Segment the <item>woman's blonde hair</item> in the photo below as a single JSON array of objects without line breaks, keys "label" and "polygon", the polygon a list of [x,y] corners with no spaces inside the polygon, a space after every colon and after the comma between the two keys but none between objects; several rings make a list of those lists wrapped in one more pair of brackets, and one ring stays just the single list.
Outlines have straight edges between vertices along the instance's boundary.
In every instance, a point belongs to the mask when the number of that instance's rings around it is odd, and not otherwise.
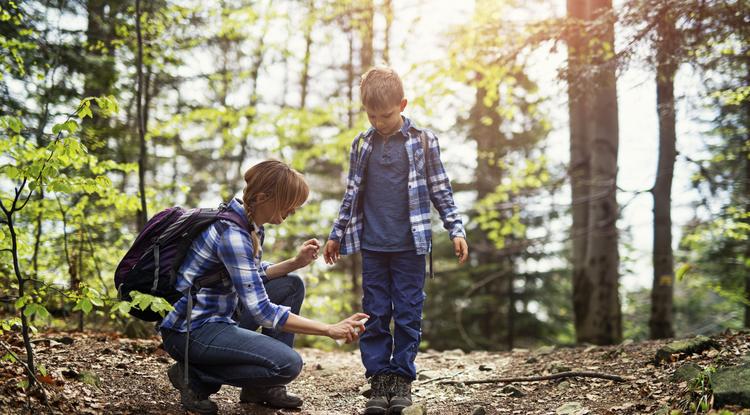
[{"label": "woman's blonde hair", "polygon": [[280,212],[301,206],[307,199],[309,192],[309,188],[303,176],[283,162],[275,160],[267,160],[253,166],[245,172],[244,177],[246,184],[243,193],[243,203],[247,217],[251,225],[250,231],[253,242],[254,255],[257,255],[260,245],[260,241],[255,229],[253,216],[255,212],[256,196],[262,192],[274,203],[275,211]]}]

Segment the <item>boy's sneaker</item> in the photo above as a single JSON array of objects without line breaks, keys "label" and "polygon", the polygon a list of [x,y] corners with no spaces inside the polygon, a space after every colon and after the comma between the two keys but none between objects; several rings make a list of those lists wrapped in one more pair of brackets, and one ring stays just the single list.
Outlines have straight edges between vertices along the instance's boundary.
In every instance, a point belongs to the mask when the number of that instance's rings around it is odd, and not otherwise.
[{"label": "boy's sneaker", "polygon": [[240,402],[247,403],[256,403],[265,404],[277,408],[295,409],[302,406],[303,400],[299,397],[288,392],[286,386],[261,387],[257,388],[243,387],[240,396]]},{"label": "boy's sneaker", "polygon": [[371,396],[365,406],[364,415],[382,415],[387,413],[389,404],[388,398],[389,384],[390,379],[388,375],[375,375],[370,378],[371,388]]},{"label": "boy's sneaker", "polygon": [[392,373],[390,376],[391,393],[390,404],[389,406],[391,414],[400,414],[403,410],[405,408],[412,405],[411,392],[411,385],[412,381],[409,379]]},{"label": "boy's sneaker", "polygon": [[167,374],[171,383],[180,393],[180,400],[182,405],[186,411],[194,412],[203,415],[213,415],[218,413],[218,405],[209,399],[207,394],[200,394],[192,390],[184,381],[184,371],[183,366],[179,363],[174,363],[168,370]]}]

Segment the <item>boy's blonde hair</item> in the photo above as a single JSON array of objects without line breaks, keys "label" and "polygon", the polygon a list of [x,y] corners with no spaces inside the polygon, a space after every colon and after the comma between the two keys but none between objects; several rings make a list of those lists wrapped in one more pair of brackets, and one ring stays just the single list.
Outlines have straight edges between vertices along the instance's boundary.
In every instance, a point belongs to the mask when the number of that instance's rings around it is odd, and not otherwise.
[{"label": "boy's blonde hair", "polygon": [[390,67],[378,66],[370,69],[361,77],[360,90],[361,100],[363,105],[368,108],[376,110],[384,110],[399,104],[404,97],[403,86],[402,82],[398,74]]},{"label": "boy's blonde hair", "polygon": [[[301,206],[307,199],[309,192],[309,188],[302,174],[280,161],[274,160],[268,160],[257,164],[247,170],[244,175],[246,184],[243,194],[243,203],[248,220],[252,225],[255,208],[255,198],[257,194],[264,193],[273,201],[275,210],[280,212]],[[259,237],[252,227],[250,231],[254,246],[254,255],[257,255],[260,244]]]}]

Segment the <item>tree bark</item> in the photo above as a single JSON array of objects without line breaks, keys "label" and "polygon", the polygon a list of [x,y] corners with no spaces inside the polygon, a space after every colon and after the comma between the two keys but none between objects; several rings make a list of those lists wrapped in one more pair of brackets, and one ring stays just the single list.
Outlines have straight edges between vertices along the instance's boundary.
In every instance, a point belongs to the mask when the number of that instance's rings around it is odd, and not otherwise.
[{"label": "tree bark", "polygon": [[388,65],[390,65],[390,33],[392,25],[393,19],[393,13],[392,0],[384,0],[383,7],[383,12],[385,16],[384,41],[384,47],[382,56],[384,62]]},{"label": "tree bark", "polygon": [[361,0],[362,7],[359,16],[358,28],[359,30],[361,43],[360,56],[360,72],[363,73],[373,66],[373,30],[374,8],[372,0]]},{"label": "tree bark", "polygon": [[[619,134],[615,60],[604,46],[593,54],[596,71],[593,78],[592,108],[597,109],[589,114],[593,129],[591,137],[591,185],[590,189],[588,238],[586,260],[589,275],[594,284],[594,289],[590,296],[590,313],[585,321],[581,338],[595,344],[611,344],[620,343],[622,336],[622,328],[619,292],[619,267],[618,234],[616,226],[619,210],[616,198],[617,158],[619,143]],[[612,0],[592,0],[592,19],[597,20],[612,13]],[[606,23],[601,37],[602,45],[609,45],[609,52],[614,49],[614,26],[612,20],[605,17]]]},{"label": "tree bark", "polygon": [[655,183],[652,191],[654,203],[653,248],[653,282],[651,296],[650,338],[655,339],[674,337],[673,320],[673,294],[674,268],[672,247],[671,192],[676,151],[676,129],[674,87],[674,79],[677,69],[677,64],[673,57],[675,50],[674,22],[670,16],[668,10],[664,10],[657,25],[656,64],[657,110],[659,122],[659,155]]},{"label": "tree bark", "polygon": [[[619,211],[616,199],[616,182],[619,135],[615,61],[613,52],[614,44],[614,32],[611,0],[592,0],[580,1],[568,0],[568,17],[588,23],[597,22],[597,43],[591,42],[590,36],[581,36],[581,31],[573,30],[569,37],[569,104],[571,131],[571,163],[570,170],[573,199],[573,298],[577,341],[598,344],[612,344],[621,341],[622,327],[619,294],[619,259],[616,223]],[[593,72],[590,78],[586,75],[586,68]]]},{"label": "tree bark", "polygon": [[571,184],[571,202],[572,220],[571,233],[572,251],[571,260],[572,264],[574,320],[578,341],[583,341],[580,336],[583,332],[584,317],[591,313],[588,306],[588,297],[591,292],[592,284],[586,272],[585,259],[587,247],[587,232],[589,211],[590,151],[587,127],[589,101],[588,88],[583,84],[586,71],[587,45],[580,26],[588,17],[586,2],[575,0],[568,0],[567,5],[568,18],[575,23],[570,30],[567,40],[568,48],[568,63],[567,73],[570,140],[570,163],[568,172]]},{"label": "tree bark", "polygon": [[138,129],[139,143],[138,173],[139,179],[140,209],[137,213],[137,225],[139,230],[144,228],[148,218],[146,196],[145,173],[147,166],[147,151],[145,137],[145,129],[143,113],[143,65],[143,45],[140,20],[141,20],[141,4],[140,0],[136,0],[136,12],[135,21],[137,40],[137,60],[136,64],[137,70],[137,93],[136,91],[137,109],[136,120]]},{"label": "tree bark", "polygon": [[305,52],[303,62],[303,67],[300,84],[301,89],[300,98],[300,109],[304,109],[306,105],[306,101],[308,93],[309,75],[309,71],[311,55],[312,39],[312,31],[315,19],[314,18],[315,6],[313,1],[308,1],[308,16],[306,17],[304,37],[305,39]]}]

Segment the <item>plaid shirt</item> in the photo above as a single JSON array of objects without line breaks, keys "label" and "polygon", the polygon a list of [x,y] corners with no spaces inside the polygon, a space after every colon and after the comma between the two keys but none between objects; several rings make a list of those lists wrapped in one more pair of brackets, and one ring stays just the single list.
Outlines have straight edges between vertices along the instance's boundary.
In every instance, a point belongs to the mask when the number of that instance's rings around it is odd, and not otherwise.
[{"label": "plaid shirt", "polygon": [[[191,331],[208,322],[222,322],[236,324],[232,317],[238,304],[238,300],[243,302],[244,309],[252,313],[257,323],[264,327],[278,328],[284,325],[289,315],[289,307],[277,305],[270,302],[263,284],[266,269],[273,264],[261,261],[264,228],[255,226],[262,243],[257,255],[253,258],[253,244],[249,231],[227,220],[219,220],[211,225],[194,240],[178,273],[175,288],[182,292],[189,289],[197,278],[214,273],[225,265],[230,278],[215,286],[201,288],[194,296],[191,320]],[[160,326],[182,332],[186,331],[187,296],[174,303],[174,309],[163,320]],[[234,199],[227,205],[246,220],[246,216],[241,202]]]},{"label": "plaid shirt", "polygon": [[[465,231],[454,202],[451,184],[441,161],[439,143],[436,135],[430,130],[418,128],[406,117],[404,122],[408,124],[408,133],[405,145],[410,167],[408,182],[408,192],[410,219],[415,247],[418,255],[426,254],[431,251],[430,202],[436,207],[445,228],[449,231],[450,238],[465,237]],[[328,239],[340,241],[340,251],[343,256],[360,251],[364,221],[362,205],[362,193],[366,189],[364,181],[366,165],[372,150],[373,135],[377,133],[373,127],[355,137],[352,144],[346,191],[342,201],[338,217],[334,224]],[[421,134],[427,137],[429,157],[425,157]]]}]

